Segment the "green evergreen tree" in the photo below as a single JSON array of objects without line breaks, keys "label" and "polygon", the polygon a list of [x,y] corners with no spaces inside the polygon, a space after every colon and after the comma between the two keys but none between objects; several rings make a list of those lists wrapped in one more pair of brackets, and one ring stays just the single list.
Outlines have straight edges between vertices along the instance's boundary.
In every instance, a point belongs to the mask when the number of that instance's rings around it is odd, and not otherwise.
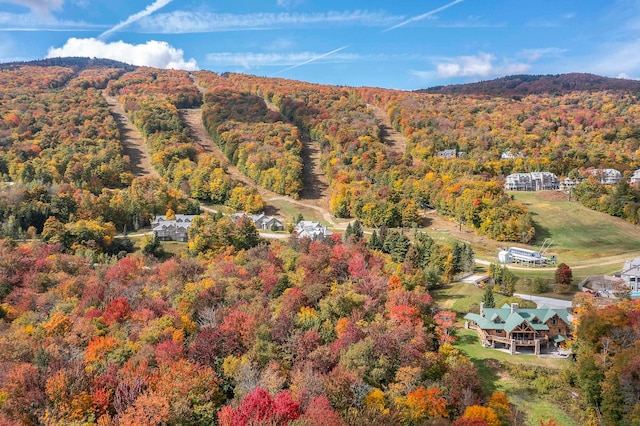
[{"label": "green evergreen tree", "polygon": [[361,223],[357,219],[354,223],[353,228],[352,226],[353,236],[354,236],[356,241],[357,241],[361,240],[364,236],[364,231],[363,231]]},{"label": "green evergreen tree", "polygon": [[352,234],[353,236],[353,230],[351,224],[352,223],[349,223],[346,228],[343,238],[345,242],[348,241],[349,238]]},{"label": "green evergreen tree", "polygon": [[378,238],[378,233],[374,230],[371,237],[370,238],[368,243],[368,247],[373,250],[381,250],[382,248],[380,241]]},{"label": "green evergreen tree", "polygon": [[482,302],[484,302],[484,307],[487,308],[495,308],[495,300],[494,296],[493,287],[492,285],[487,285],[485,289],[485,292],[482,299]]},{"label": "green evergreen tree", "polygon": [[406,254],[411,246],[411,242],[408,237],[405,236],[396,231],[390,231],[384,241],[382,249],[385,253],[391,254],[392,260],[395,262],[400,263],[404,262]]}]

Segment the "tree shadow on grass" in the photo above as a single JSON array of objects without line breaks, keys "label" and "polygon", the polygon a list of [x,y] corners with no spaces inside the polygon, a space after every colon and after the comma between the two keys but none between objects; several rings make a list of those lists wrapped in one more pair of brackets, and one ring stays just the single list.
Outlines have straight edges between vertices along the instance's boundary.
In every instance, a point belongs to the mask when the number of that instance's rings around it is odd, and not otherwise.
[{"label": "tree shadow on grass", "polygon": [[471,358],[471,360],[478,369],[478,374],[480,378],[482,388],[488,396],[497,390],[496,384],[500,379],[497,373],[497,370],[500,365],[499,361],[492,359],[485,359]]},{"label": "tree shadow on grass", "polygon": [[434,296],[435,299],[461,299],[466,297],[468,296],[462,295],[450,295],[446,294],[438,295],[438,293],[435,293]]},{"label": "tree shadow on grass", "polygon": [[546,239],[551,237],[550,231],[546,228],[540,225],[538,221],[534,217],[539,215],[536,213],[530,212],[532,218],[535,231],[535,237],[533,241],[529,243],[536,244],[543,242]]},{"label": "tree shadow on grass", "polygon": [[[501,379],[498,375],[498,370],[502,368],[500,361],[492,358],[486,358],[486,359],[474,357],[467,354],[473,363],[477,368],[481,383],[481,387],[488,396],[497,390],[496,383]],[[457,335],[457,344],[462,345],[480,345],[477,335]]]},{"label": "tree shadow on grass", "polygon": [[459,335],[461,336],[457,336],[457,343],[459,344],[468,345],[479,344],[477,336],[471,335]]}]

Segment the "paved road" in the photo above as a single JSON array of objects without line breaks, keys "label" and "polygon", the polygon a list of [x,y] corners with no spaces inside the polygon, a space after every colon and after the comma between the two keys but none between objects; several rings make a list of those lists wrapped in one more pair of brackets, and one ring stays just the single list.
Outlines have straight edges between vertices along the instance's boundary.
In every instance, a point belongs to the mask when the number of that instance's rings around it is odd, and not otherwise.
[{"label": "paved road", "polygon": [[570,301],[559,299],[531,295],[516,293],[514,293],[514,296],[517,296],[525,300],[529,300],[535,302],[539,307],[544,305],[548,307],[557,309],[568,308],[572,307],[572,302]]}]

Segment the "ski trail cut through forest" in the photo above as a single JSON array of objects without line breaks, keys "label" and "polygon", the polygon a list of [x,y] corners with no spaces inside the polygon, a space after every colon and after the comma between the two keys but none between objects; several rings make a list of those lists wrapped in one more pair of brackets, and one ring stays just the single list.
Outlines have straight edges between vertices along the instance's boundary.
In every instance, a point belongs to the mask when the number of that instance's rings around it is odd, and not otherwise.
[{"label": "ski trail cut through forest", "polygon": [[383,140],[388,143],[389,147],[395,152],[403,156],[405,155],[407,147],[407,140],[405,136],[393,129],[390,119],[385,111],[381,108],[371,104],[366,105],[372,110],[374,117],[380,121],[379,127],[382,131]]},{"label": "ski trail cut through forest", "polygon": [[266,203],[270,201],[284,201],[314,210],[320,213],[326,222],[336,225],[332,215],[325,209],[301,200],[296,200],[290,197],[277,194],[255,183],[230,162],[218,145],[214,143],[205,128],[202,119],[202,113],[201,108],[194,108],[192,109],[181,109],[180,114],[183,121],[189,129],[193,139],[203,148],[204,152],[210,152],[214,154],[226,168],[227,172],[233,179],[257,190]]},{"label": "ski trail cut through forest", "polygon": [[245,175],[234,165],[230,162],[224,153],[216,143],[212,140],[205,127],[202,118],[202,108],[193,108],[191,109],[179,109],[180,116],[183,122],[189,129],[191,136],[197,144],[201,146],[204,152],[209,153],[213,153],[227,171],[227,172],[233,179],[241,182],[248,186],[256,188],[263,198],[267,197],[270,192],[265,189],[258,186]]},{"label": "ski trail cut through forest", "polygon": [[155,177],[159,177],[159,175],[151,163],[151,158],[146,144],[140,132],[129,119],[125,112],[123,107],[116,97],[109,96],[102,90],[103,96],[110,108],[113,116],[116,121],[120,135],[120,140],[123,146],[125,155],[129,156],[131,170],[134,176],[139,177],[151,175]]},{"label": "ski trail cut through forest", "polygon": [[[180,109],[179,112],[180,117],[184,124],[189,128],[191,136],[202,149],[203,153],[212,153],[217,146],[212,140],[204,127],[202,120],[202,112],[201,108],[193,108],[189,109]],[[223,163],[228,163],[228,160]]]},{"label": "ski trail cut through forest", "polygon": [[[305,188],[310,187],[313,192],[307,197],[301,192],[301,199],[297,200],[287,196],[277,194],[255,183],[230,162],[218,145],[212,140],[203,123],[201,108],[181,109],[180,114],[183,121],[189,128],[192,136],[205,152],[211,152],[225,165],[228,174],[234,179],[241,182],[250,187],[255,188],[267,204],[271,201],[282,201],[315,211],[321,214],[325,222],[335,227],[343,227],[347,225],[337,223],[328,209],[329,199],[326,178],[320,167],[320,156],[319,149],[308,151],[309,159],[304,156],[304,146],[308,144],[313,148],[311,142],[302,140],[303,144],[303,159],[304,163],[303,170],[310,170],[311,177],[308,186],[303,174]],[[190,74],[193,83],[203,95],[207,92],[207,89],[199,84],[195,75]],[[269,109],[281,113],[276,106],[265,101]],[[314,163],[308,160],[315,157]]]},{"label": "ski trail cut through forest", "polygon": [[[301,139],[302,147],[301,155],[303,163],[302,179],[303,183],[303,188],[300,192],[300,200],[314,206],[319,207],[325,210],[329,208],[330,199],[329,192],[329,188],[326,176],[320,165],[321,152],[317,144],[311,141],[306,133],[302,129],[298,128]],[[286,122],[290,122],[281,113],[277,106],[272,103],[265,100],[267,107],[271,110],[278,113]]]}]

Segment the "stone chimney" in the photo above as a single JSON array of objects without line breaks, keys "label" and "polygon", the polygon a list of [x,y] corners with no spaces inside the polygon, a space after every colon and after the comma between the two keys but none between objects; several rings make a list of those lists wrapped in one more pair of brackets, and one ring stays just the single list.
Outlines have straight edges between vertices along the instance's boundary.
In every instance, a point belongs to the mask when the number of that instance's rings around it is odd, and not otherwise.
[{"label": "stone chimney", "polygon": [[479,312],[480,316],[484,317],[485,316],[484,313],[484,302],[480,302],[479,307]]},{"label": "stone chimney", "polygon": [[511,312],[512,314],[518,312],[519,304],[517,303],[511,303]]}]

